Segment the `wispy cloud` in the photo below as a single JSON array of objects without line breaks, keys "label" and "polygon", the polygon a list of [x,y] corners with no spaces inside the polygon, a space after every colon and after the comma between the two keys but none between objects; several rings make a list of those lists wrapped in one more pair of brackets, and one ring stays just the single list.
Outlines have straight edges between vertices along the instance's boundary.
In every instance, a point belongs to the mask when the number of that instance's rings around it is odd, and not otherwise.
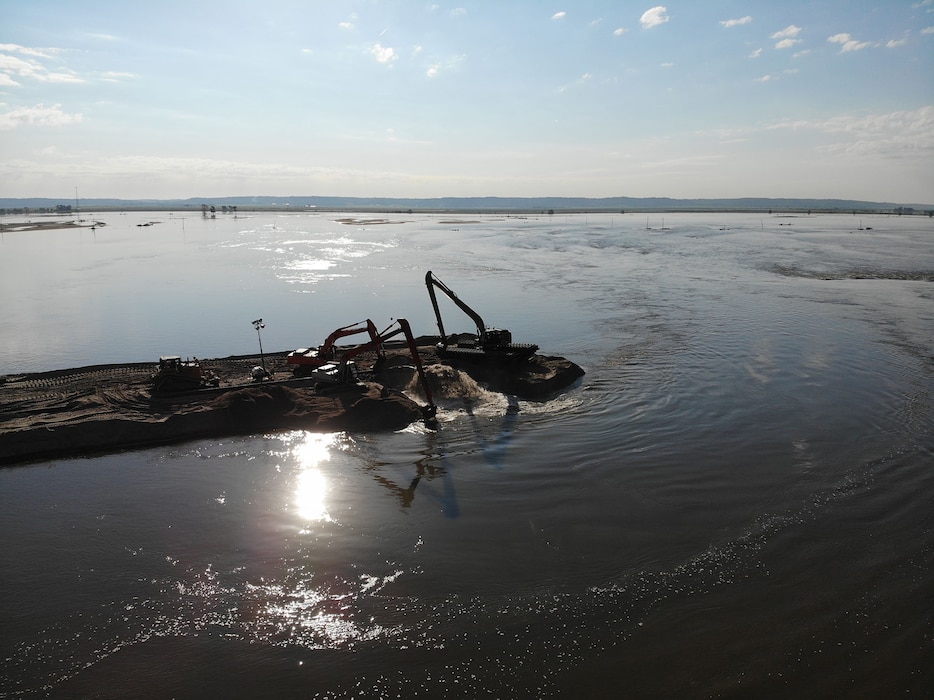
[{"label": "wispy cloud", "polygon": [[644,12],[640,19],[643,29],[650,29],[665,23],[669,21],[668,11],[666,6],[656,6]]},{"label": "wispy cloud", "polygon": [[59,103],[49,107],[40,104],[33,107],[19,107],[0,114],[0,131],[5,131],[27,126],[56,127],[82,121],[83,117],[81,113],[71,114],[63,112]]},{"label": "wispy cloud", "polygon": [[925,28],[921,30],[921,34],[923,35],[927,35],[934,34],[934,26],[930,26]]},{"label": "wispy cloud", "polygon": [[751,23],[753,19],[751,16],[745,16],[741,18],[720,21],[720,24],[726,28],[731,28],[737,26],[745,25]]},{"label": "wispy cloud", "polygon": [[903,38],[898,40],[891,40],[886,43],[886,48],[897,48],[903,46],[907,44],[907,39]]},{"label": "wispy cloud", "polygon": [[559,11],[552,15],[551,19],[554,20],[560,20],[565,18],[567,13],[564,11]]},{"label": "wispy cloud", "polygon": [[840,33],[827,38],[828,43],[841,44],[840,53],[852,52],[862,50],[873,46],[873,42],[861,42],[854,39],[847,33]]},{"label": "wispy cloud", "polygon": [[102,74],[101,77],[104,81],[111,82],[118,82],[124,80],[131,80],[139,77],[132,73],[127,72],[109,71]]},{"label": "wispy cloud", "polygon": [[764,50],[762,48],[758,48],[754,50],[749,54],[749,58],[759,58]]},{"label": "wispy cloud", "polygon": [[444,60],[436,60],[429,64],[425,73],[428,78],[435,78],[444,73],[455,71],[460,68],[463,63],[467,60],[467,54],[454,55]]},{"label": "wispy cloud", "polygon": [[[58,49],[33,49],[14,44],[0,44],[0,71],[7,76],[6,84],[20,85],[12,76],[16,76],[22,79],[50,83],[83,83],[86,81],[74,72],[52,72],[39,59],[51,59]],[[22,58],[12,54],[19,54],[29,58]]]},{"label": "wispy cloud", "polygon": [[0,44],[0,51],[11,53],[16,53],[43,58],[49,58],[53,55],[59,53],[60,49],[39,49],[21,46],[22,45],[3,43],[5,44]]},{"label": "wispy cloud", "polygon": [[623,35],[629,31],[628,28],[623,27],[619,27],[613,31],[613,35],[618,37]]},{"label": "wispy cloud", "polygon": [[785,121],[770,125],[767,129],[779,129],[812,130],[841,137],[840,141],[821,148],[827,152],[840,154],[871,155],[881,155],[890,157],[915,156],[926,153],[934,155],[934,106],[930,105],[915,110],[868,115],[844,115],[820,121],[799,120]]}]

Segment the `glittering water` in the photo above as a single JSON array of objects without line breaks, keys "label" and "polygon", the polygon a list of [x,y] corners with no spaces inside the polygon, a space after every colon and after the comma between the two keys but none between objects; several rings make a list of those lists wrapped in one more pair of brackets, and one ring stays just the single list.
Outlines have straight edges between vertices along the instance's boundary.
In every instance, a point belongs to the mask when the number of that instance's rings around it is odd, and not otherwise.
[{"label": "glittering water", "polygon": [[[0,694],[7,696],[266,696],[373,697],[840,696],[930,695],[933,690],[934,562],[934,224],[924,218],[707,214],[458,217],[426,215],[363,216],[348,225],[327,214],[201,216],[142,214],[97,216],[109,225],[92,231],[3,234],[0,243],[0,374],[149,359],[170,353],[211,357],[256,351],[255,318],[264,317],[266,350],[318,344],[331,329],[369,317],[382,327],[402,315],[419,335],[436,330],[422,279],[429,268],[493,324],[585,367],[583,384],[543,404],[497,395],[467,381],[441,400],[440,429],[374,435],[286,433],[190,443],[166,448],[0,470]],[[445,306],[447,330],[471,331],[470,320]]]}]

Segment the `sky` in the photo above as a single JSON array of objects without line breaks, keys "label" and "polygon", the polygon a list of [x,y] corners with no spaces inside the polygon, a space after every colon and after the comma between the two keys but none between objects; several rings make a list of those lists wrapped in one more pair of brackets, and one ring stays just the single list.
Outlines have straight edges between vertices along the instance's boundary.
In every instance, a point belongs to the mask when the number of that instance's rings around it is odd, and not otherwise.
[{"label": "sky", "polygon": [[0,0],[0,197],[109,198],[173,198],[269,195],[384,197],[505,196],[729,198],[738,197],[838,198],[903,203],[934,203],[934,0],[798,0],[633,2],[629,0],[461,0],[450,3],[400,0],[119,0]]}]

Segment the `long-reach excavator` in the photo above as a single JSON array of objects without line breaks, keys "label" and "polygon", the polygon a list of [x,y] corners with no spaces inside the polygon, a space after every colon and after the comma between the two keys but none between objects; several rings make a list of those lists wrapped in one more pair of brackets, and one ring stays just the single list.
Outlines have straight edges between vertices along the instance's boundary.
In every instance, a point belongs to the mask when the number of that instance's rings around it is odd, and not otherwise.
[{"label": "long-reach excavator", "polygon": [[[536,344],[513,344],[510,330],[486,327],[480,315],[464,302],[458,298],[456,294],[428,270],[425,277],[425,281],[436,317],[441,340],[437,346],[438,356],[443,359],[458,359],[470,362],[490,364],[495,363],[511,363],[527,359],[539,349]],[[477,329],[477,337],[464,340],[446,336],[434,287],[441,290],[451,301],[474,321]]]}]

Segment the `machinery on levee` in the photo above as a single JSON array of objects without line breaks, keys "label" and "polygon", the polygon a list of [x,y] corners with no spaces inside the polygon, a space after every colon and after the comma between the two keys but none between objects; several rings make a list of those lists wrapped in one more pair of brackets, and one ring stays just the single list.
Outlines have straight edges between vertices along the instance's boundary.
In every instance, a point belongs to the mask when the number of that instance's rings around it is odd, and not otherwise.
[{"label": "machinery on levee", "polygon": [[375,325],[370,319],[339,328],[330,334],[325,340],[323,344],[316,348],[299,348],[290,353],[286,359],[287,364],[293,365],[293,373],[297,376],[311,376],[316,373],[316,370],[328,364],[333,364],[337,360],[339,351],[336,341],[344,337],[365,332],[369,334],[371,343],[376,344],[377,352],[381,352],[381,343],[379,343],[379,334]]},{"label": "machinery on levee", "polygon": [[[437,411],[410,325],[406,319],[398,318],[383,331],[377,332],[375,325],[369,320],[340,328],[332,333],[318,351],[301,349],[289,354],[286,361],[297,366],[293,370],[297,376],[308,377],[323,383],[340,384],[357,382],[359,374],[353,359],[366,352],[375,352],[377,357],[373,367],[374,372],[378,372],[386,359],[383,344],[402,333],[405,338],[407,347],[412,357],[419,380],[426,397],[427,405],[421,408],[426,419],[433,419]],[[335,339],[362,332],[369,332],[371,339],[367,342],[339,351],[334,344]]]},{"label": "machinery on levee", "polygon": [[159,393],[193,391],[209,387],[217,387],[220,379],[212,373],[206,373],[197,359],[184,361],[178,356],[160,356],[158,371],[151,376],[151,391]]},{"label": "machinery on levee", "polygon": [[[464,302],[458,298],[456,294],[428,270],[425,277],[425,281],[436,317],[441,341],[437,345],[438,356],[443,359],[456,359],[474,363],[493,364],[505,364],[518,362],[530,358],[539,348],[534,344],[521,344],[513,343],[510,331],[496,328],[487,328],[479,314]],[[474,321],[477,329],[476,337],[468,339],[458,339],[454,336],[448,337],[445,332],[435,291],[435,287],[441,290],[451,301]]]}]

